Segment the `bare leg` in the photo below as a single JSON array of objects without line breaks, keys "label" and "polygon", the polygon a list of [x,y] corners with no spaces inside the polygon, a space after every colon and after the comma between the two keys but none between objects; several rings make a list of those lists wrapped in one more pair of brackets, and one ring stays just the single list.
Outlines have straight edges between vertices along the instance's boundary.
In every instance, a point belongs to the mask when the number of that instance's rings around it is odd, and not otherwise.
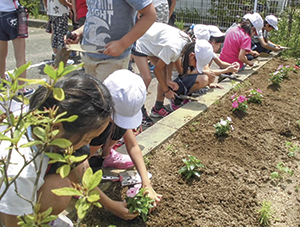
[{"label": "bare leg", "polygon": [[[12,41],[13,43],[15,59],[16,59],[16,65],[18,68],[23,65],[26,64],[25,47],[25,39],[23,38],[17,38]],[[22,73],[20,77],[22,78],[26,78],[26,71],[23,73]],[[19,81],[19,84],[24,84],[24,82],[23,81]]]},{"label": "bare leg", "polygon": [[5,79],[5,75],[6,63],[6,59],[8,51],[8,42],[6,41],[0,41],[0,75],[2,79]]},{"label": "bare leg", "polygon": [[5,227],[15,227],[20,225],[16,224],[20,221],[19,220],[18,221],[17,216],[13,215],[3,214],[5,213],[0,213],[0,220]]},{"label": "bare leg", "polygon": [[189,92],[189,94],[191,94],[196,91],[200,89],[205,87],[210,84],[210,82],[208,78],[209,77],[204,74],[199,74],[197,77],[197,78],[194,85],[191,88]]},{"label": "bare leg", "polygon": [[134,59],[138,68],[140,72],[140,74],[142,78],[142,80],[143,78],[147,91],[152,79],[150,70],[149,69],[147,57],[138,56],[134,56]]}]

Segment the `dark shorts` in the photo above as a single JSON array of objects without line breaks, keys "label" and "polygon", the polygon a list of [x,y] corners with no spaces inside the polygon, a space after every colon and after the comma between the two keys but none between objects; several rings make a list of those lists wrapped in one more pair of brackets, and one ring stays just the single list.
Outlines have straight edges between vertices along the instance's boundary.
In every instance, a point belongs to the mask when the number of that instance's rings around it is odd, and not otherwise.
[{"label": "dark shorts", "polygon": [[179,95],[188,95],[190,91],[190,90],[195,83],[197,78],[198,74],[191,74],[184,77],[180,77],[182,76],[177,77],[174,81],[175,82],[179,85],[179,89],[176,91],[175,92]]},{"label": "dark shorts", "polygon": [[17,32],[17,15],[16,11],[11,11],[13,12],[0,12],[0,40],[3,41],[7,41],[16,39],[18,37]]},{"label": "dark shorts", "polygon": [[126,131],[127,130],[120,127],[113,123],[109,123],[109,124],[105,130],[104,130],[102,134],[95,138],[91,141],[90,146],[99,146],[105,144],[108,138],[110,138],[113,140],[119,140],[122,138]]}]

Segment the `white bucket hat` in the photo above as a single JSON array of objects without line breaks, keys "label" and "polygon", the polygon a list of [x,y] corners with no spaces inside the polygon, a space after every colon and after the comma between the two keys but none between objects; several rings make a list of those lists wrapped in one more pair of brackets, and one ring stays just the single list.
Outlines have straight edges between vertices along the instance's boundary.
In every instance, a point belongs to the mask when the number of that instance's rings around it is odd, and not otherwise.
[{"label": "white bucket hat", "polygon": [[205,65],[209,64],[213,57],[213,48],[211,44],[206,40],[203,39],[199,40],[197,38],[195,45],[195,54],[197,63],[196,64],[197,71],[201,74]]},{"label": "white bucket hat", "polygon": [[275,30],[278,30],[278,22],[277,18],[273,15],[267,15],[265,19],[268,24],[272,26]]},{"label": "white bucket hat", "polygon": [[121,69],[123,70],[118,70],[109,75],[104,81],[104,85],[106,85],[110,92],[114,103],[115,115],[114,113],[113,119],[114,123],[120,127],[126,129],[133,129],[141,125],[142,120],[142,116],[141,107],[145,103],[146,97],[146,88],[144,82],[140,76],[126,69]]},{"label": "white bucket hat", "polygon": [[211,36],[216,37],[220,37],[225,36],[225,33],[221,32],[219,28],[218,27],[213,25],[208,25],[198,24],[194,26],[194,33],[197,39],[204,39],[208,41],[209,40]]},{"label": "white bucket hat", "polygon": [[244,15],[243,19],[244,18],[250,20],[250,21],[255,28],[257,32],[257,33],[261,33],[262,31],[262,29],[264,25],[263,20],[259,13],[255,13],[251,14],[248,14]]}]

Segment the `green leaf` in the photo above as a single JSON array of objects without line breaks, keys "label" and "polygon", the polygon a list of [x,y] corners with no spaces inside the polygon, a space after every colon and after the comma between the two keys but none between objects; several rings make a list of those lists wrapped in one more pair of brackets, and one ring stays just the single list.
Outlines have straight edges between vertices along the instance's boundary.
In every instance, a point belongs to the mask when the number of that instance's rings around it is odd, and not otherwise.
[{"label": "green leaf", "polygon": [[70,159],[71,161],[76,163],[80,162],[84,160],[89,156],[87,155],[83,155],[81,156],[77,156],[79,157],[73,156],[71,156]]},{"label": "green leaf", "polygon": [[74,122],[76,119],[77,121],[78,115],[74,115],[70,116],[70,117],[65,119],[61,119],[55,120],[55,123],[62,122],[66,122],[64,121],[69,122]]},{"label": "green leaf", "polygon": [[81,64],[77,65],[70,65],[66,67],[65,68],[63,72],[60,76],[60,77],[64,77],[62,76],[66,75],[71,72],[76,70],[84,65],[82,62]]},{"label": "green leaf", "polygon": [[42,212],[42,214],[41,215],[45,217],[49,216],[50,215],[52,211],[52,207],[49,207],[46,211]]},{"label": "green leaf", "polygon": [[30,85],[38,84],[43,85],[47,82],[46,81],[42,79],[31,79],[23,78],[19,78],[20,81],[22,81],[26,82]]},{"label": "green leaf", "polygon": [[59,61],[59,65],[57,71],[59,78],[60,76],[64,70],[64,64],[62,60],[60,63]]},{"label": "green leaf", "polygon": [[64,157],[60,154],[56,153],[45,153],[49,158],[54,160],[61,161],[65,162],[65,161]]},{"label": "green leaf", "polygon": [[32,141],[21,145],[20,147],[23,148],[30,147],[38,145],[42,145],[43,143],[43,142],[36,140],[34,141]]},{"label": "green leaf", "polygon": [[88,197],[87,200],[91,203],[98,201],[100,198],[99,192],[96,190],[92,190],[94,191],[90,192]]},{"label": "green leaf", "polygon": [[70,172],[71,168],[70,165],[66,164],[60,167],[56,170],[57,171],[55,172],[60,174],[61,178],[64,178],[68,176]]},{"label": "green leaf", "polygon": [[69,140],[62,138],[58,138],[60,139],[56,139],[52,141],[49,145],[53,145],[58,146],[61,148],[67,148],[71,146],[72,144]]},{"label": "green leaf", "polygon": [[16,138],[11,138],[7,136],[3,135],[0,134],[0,142],[2,140],[9,141],[13,143],[15,143],[19,140]]},{"label": "green leaf", "polygon": [[34,127],[33,131],[34,135],[38,137],[41,141],[45,141],[46,139],[46,133],[44,129],[41,127],[37,126],[35,127]]},{"label": "green leaf", "polygon": [[102,208],[102,205],[98,202],[94,202],[93,205],[99,208]]},{"label": "green leaf", "polygon": [[[102,177],[102,171],[101,169],[99,170],[95,173],[89,176],[89,177],[86,181],[86,187],[90,190],[94,189],[95,188],[100,184]],[[90,167],[91,171],[93,170]]]},{"label": "green leaf", "polygon": [[89,189],[90,190],[94,189],[89,187],[92,183],[91,181],[92,181],[93,172],[91,167],[89,167],[85,172],[83,176],[82,181],[83,186]]},{"label": "green leaf", "polygon": [[51,79],[56,80],[57,78],[57,71],[55,70],[50,66],[46,64],[44,68],[44,73],[48,75]]},{"label": "green leaf", "polygon": [[23,72],[25,72],[27,68],[31,65],[31,61],[28,62],[28,63],[21,66],[17,69],[14,71],[16,77],[20,76]]},{"label": "green leaf", "polygon": [[[79,219],[83,219],[85,217],[86,213],[86,211],[90,208],[91,204],[86,202],[86,200],[82,200],[77,206],[77,214],[79,218]],[[75,203],[77,204],[77,203],[79,200]]]},{"label": "green leaf", "polygon": [[65,188],[55,189],[50,190],[55,194],[59,196],[82,196],[82,193],[79,191],[75,189],[68,187],[63,187]]},{"label": "green leaf", "polygon": [[56,100],[61,101],[65,99],[65,95],[63,89],[59,88],[53,88],[53,96]]}]

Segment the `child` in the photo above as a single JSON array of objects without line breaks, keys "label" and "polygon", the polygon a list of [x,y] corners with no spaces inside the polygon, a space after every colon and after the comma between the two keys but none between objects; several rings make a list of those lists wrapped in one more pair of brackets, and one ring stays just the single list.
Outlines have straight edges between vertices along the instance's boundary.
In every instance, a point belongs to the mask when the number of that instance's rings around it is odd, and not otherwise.
[{"label": "child", "polygon": [[[141,125],[142,117],[141,108],[146,99],[146,87],[141,77],[125,69],[122,70],[118,70],[111,74],[104,82],[104,83],[110,91],[114,104],[115,113],[112,117],[113,121],[113,127],[111,123],[107,129],[90,143],[91,155],[93,155],[103,144],[102,151],[102,157],[104,158],[103,165],[105,167],[109,167],[125,169],[132,167],[134,165],[138,171],[142,179],[142,187],[146,188],[150,198],[154,199],[154,209],[160,201],[162,196],[156,193],[153,189],[149,180],[144,162],[142,153],[133,133],[132,129],[136,128]],[[122,138],[123,137],[125,145],[129,155],[123,155],[112,149],[118,140]],[[112,131],[112,135],[108,138],[107,132]]]},{"label": "child", "polygon": [[[217,84],[213,84],[215,77],[214,73],[210,73],[204,72],[210,70],[207,65],[210,63],[214,55],[213,48],[211,44],[207,40],[203,39],[197,39],[193,42],[189,43],[183,48],[181,60],[182,60],[182,70],[178,78],[174,80],[178,85],[180,89],[176,90],[177,95],[189,95],[207,86],[214,88],[224,88]],[[187,102],[177,97],[173,100],[171,100],[171,109],[174,111]]]},{"label": "child", "polygon": [[[82,55],[82,59],[85,64],[85,69],[86,73],[97,77],[100,81],[104,81],[107,76],[119,69],[127,69],[130,57],[131,46],[137,39],[143,35],[156,19],[156,13],[151,0],[133,0],[127,1],[121,0],[107,1],[107,4],[100,4],[102,3],[89,0],[86,3],[88,7],[88,12],[86,16],[85,25],[72,32],[78,37],[75,40],[67,39],[65,43],[79,43],[80,38],[83,37],[82,44],[86,45],[90,45],[104,49],[103,53],[85,53]],[[136,12],[142,15],[140,19],[135,23]]]},{"label": "child", "polygon": [[[151,81],[152,77],[148,66],[147,57],[149,57],[151,61],[155,66],[154,73],[159,83],[157,91],[157,99],[154,107],[152,108],[150,117],[164,117],[170,113],[164,108],[163,103],[165,97],[169,99],[175,98],[175,93],[173,90],[178,90],[178,85],[171,80],[173,65],[180,57],[181,52],[186,43],[190,42],[190,39],[187,34],[175,27],[162,23],[155,22],[143,36],[139,39],[137,41],[132,51],[135,61],[147,88]],[[145,109],[143,107],[143,125],[147,125],[149,121],[147,118],[149,118]]]},{"label": "child", "polygon": [[[91,76],[85,75],[75,75],[67,79],[59,81],[55,86],[64,90],[65,95],[65,99],[61,101],[54,99],[51,91],[49,98],[44,99],[49,90],[42,86],[34,93],[30,101],[30,110],[39,107],[40,111],[45,108],[58,107],[57,115],[64,112],[68,113],[64,117],[68,118],[73,115],[79,116],[74,122],[63,122],[54,124],[52,129],[60,131],[55,138],[65,138],[71,141],[75,150],[89,143],[95,137],[102,133],[107,126],[113,113],[113,102],[110,94],[108,90],[102,83]],[[18,193],[30,201],[34,194],[33,201],[40,197],[41,213],[51,207],[53,208],[52,213],[57,215],[65,209],[72,198],[68,196],[59,197],[52,193],[51,190],[63,187],[72,187],[72,182],[78,183],[78,173],[80,177],[89,166],[87,159],[70,172],[68,176],[62,179],[59,174],[47,174],[47,166],[49,159],[41,152],[35,161],[26,166],[18,177],[16,182]],[[31,204],[17,195],[16,196],[15,185],[11,184],[4,196],[0,201],[0,221],[7,227],[16,227],[18,222],[17,215],[29,214],[33,212]],[[126,203],[114,201],[109,198],[97,187],[100,194],[100,198],[99,202],[110,211],[121,218],[126,219],[134,219],[138,214],[131,214],[126,207]],[[24,165],[24,157],[29,161],[33,154],[30,148],[20,148],[17,153],[14,149],[11,158],[12,162],[7,171],[8,177],[14,177]],[[7,148],[11,143],[7,141],[1,141],[0,157],[7,156]],[[60,148],[54,146],[45,148],[47,152],[61,152]],[[42,162],[40,179],[36,180],[37,174],[36,167],[39,167]],[[27,138],[23,136],[19,144],[23,144],[28,142]],[[5,188],[5,184],[2,183],[1,194]],[[38,147],[33,148],[35,152],[40,152]],[[35,182],[38,182],[37,188],[35,191]],[[30,136],[35,137],[35,135]]]},{"label": "child", "polygon": [[[18,6],[13,3],[17,3],[17,1],[15,2],[11,0],[0,0],[0,15],[1,13],[0,22],[1,23],[0,30],[0,83],[2,79],[9,80],[8,75],[5,74],[6,68],[6,59],[8,52],[8,41],[12,40],[12,41],[16,63],[16,67],[20,67],[26,63],[25,47],[26,45],[25,38],[19,38],[17,32],[17,18],[16,7]],[[25,89],[25,88],[19,91],[19,95],[30,96],[34,91],[34,89]],[[26,71],[21,74],[20,78],[26,78]],[[24,82],[20,81],[20,85],[24,84]]]},{"label": "child", "polygon": [[56,54],[57,54],[59,49],[65,46],[64,39],[64,35],[66,35],[68,31],[68,21],[69,9],[71,9],[73,5],[66,0],[61,1],[59,0],[44,0],[44,4],[47,10],[47,14],[49,15],[49,22],[51,23],[52,27],[51,44],[53,51],[52,60],[55,60]]},{"label": "child", "polygon": [[[234,73],[238,72],[239,68],[239,65],[236,61],[231,64],[221,60],[217,55],[216,52],[218,52],[225,38],[225,33],[221,32],[218,27],[217,27],[213,25],[206,25],[198,24],[194,26],[194,34],[197,40],[198,39],[204,39],[206,40],[212,45],[213,49],[213,56],[212,60],[220,67],[220,69],[216,69],[212,70],[213,73],[217,76],[218,76],[225,73]],[[209,65],[210,66],[212,62],[213,61],[211,61]],[[205,73],[207,69],[203,71]]]},{"label": "child", "polygon": [[277,18],[273,15],[267,15],[264,22],[264,26],[261,32],[259,32],[257,36],[252,37],[253,43],[257,46],[253,49],[256,51],[260,53],[263,52],[270,53],[268,52],[273,51],[277,52],[280,51],[282,47],[273,43],[268,39],[269,35],[269,34],[273,29],[278,30],[278,22]]},{"label": "child", "polygon": [[232,27],[227,33],[225,38],[223,47],[219,58],[223,61],[230,63],[238,62],[240,70],[242,70],[245,68],[246,64],[251,66],[255,65],[253,61],[248,60],[246,54],[251,52],[251,37],[259,32],[263,28],[263,23],[262,19],[259,14],[256,13],[249,15],[249,19],[243,19],[236,27]]}]

